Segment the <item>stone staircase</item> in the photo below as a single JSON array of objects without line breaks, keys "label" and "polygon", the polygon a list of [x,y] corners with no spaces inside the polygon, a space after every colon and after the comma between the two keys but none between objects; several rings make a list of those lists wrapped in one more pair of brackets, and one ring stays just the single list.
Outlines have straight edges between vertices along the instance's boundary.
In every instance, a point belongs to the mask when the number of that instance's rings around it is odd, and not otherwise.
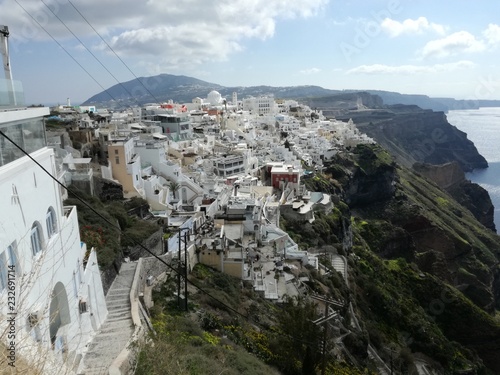
[{"label": "stone staircase", "polygon": [[106,303],[108,311],[107,318],[90,344],[86,353],[83,359],[83,369],[77,373],[80,375],[90,375],[107,374],[110,366],[114,360],[125,347],[133,332],[133,324],[131,314],[130,291],[137,265],[136,261],[129,263],[123,263],[119,273],[113,282],[106,296]]},{"label": "stone staircase", "polygon": [[332,265],[335,270],[342,274],[342,276],[346,281],[346,268],[345,261],[343,257],[338,255],[333,255],[332,260]]}]

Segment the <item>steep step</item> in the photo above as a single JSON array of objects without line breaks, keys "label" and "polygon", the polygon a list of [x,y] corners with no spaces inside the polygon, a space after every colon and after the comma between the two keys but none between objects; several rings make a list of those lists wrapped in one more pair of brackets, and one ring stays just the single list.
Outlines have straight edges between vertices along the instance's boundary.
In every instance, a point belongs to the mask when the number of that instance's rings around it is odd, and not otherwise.
[{"label": "steep step", "polygon": [[345,280],[346,276],[346,272],[344,259],[340,256],[338,255],[334,255],[332,259],[332,265],[336,271],[337,271],[342,274],[342,275]]},{"label": "steep step", "polygon": [[90,375],[107,374],[111,364],[125,346],[132,335],[133,331],[133,322],[131,316],[130,291],[135,273],[137,263],[123,263],[119,273],[113,282],[106,297],[106,303],[108,310],[108,315],[97,334],[88,346],[88,349],[84,356],[82,370],[77,373],[80,375]]}]

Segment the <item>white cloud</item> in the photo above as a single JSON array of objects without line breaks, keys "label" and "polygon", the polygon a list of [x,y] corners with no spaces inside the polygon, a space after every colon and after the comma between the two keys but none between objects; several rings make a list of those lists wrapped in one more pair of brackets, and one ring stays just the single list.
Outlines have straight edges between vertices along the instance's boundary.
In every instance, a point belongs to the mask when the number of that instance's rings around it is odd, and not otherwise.
[{"label": "white cloud", "polygon": [[366,65],[362,65],[349,70],[346,74],[367,74],[371,75],[380,74],[388,74],[393,75],[400,74],[405,75],[434,73],[457,70],[458,69],[468,69],[476,66],[472,61],[462,60],[457,62],[452,63],[429,65],[407,65],[393,66],[380,64]]},{"label": "white cloud", "polygon": [[500,26],[495,24],[489,24],[487,29],[483,31],[483,35],[486,39],[489,44],[491,45],[500,43]]},{"label": "white cloud", "polygon": [[[226,59],[228,55],[243,49],[245,39],[255,38],[264,40],[274,35],[276,22],[283,19],[305,18],[314,16],[322,10],[329,0],[221,0],[214,2],[203,0],[149,0],[145,1],[119,0],[88,0],[84,2],[73,2],[78,9],[92,25],[102,35],[115,51],[123,56],[142,57],[153,56],[166,67],[198,64],[209,61]],[[40,40],[51,40],[14,0],[0,0],[0,14],[9,21],[9,26],[13,40],[19,43]],[[72,37],[68,32],[43,3],[37,0],[26,0],[21,3],[28,13],[34,17],[57,39],[64,42]],[[98,38],[69,2],[59,0],[48,0],[47,4],[68,26],[78,37]],[[106,45],[100,45],[101,50],[107,49]]]},{"label": "white cloud", "polygon": [[308,75],[316,74],[322,71],[318,68],[308,68],[310,69],[306,69],[299,71],[301,74]]},{"label": "white cloud", "polygon": [[466,31],[460,31],[449,35],[441,39],[431,41],[426,44],[420,52],[421,56],[425,58],[432,57],[442,58],[444,57],[456,55],[464,53],[471,53],[484,51],[486,47],[484,42],[475,38],[475,36]]},{"label": "white cloud", "polygon": [[412,19],[407,19],[402,22],[397,21],[389,18],[384,19],[381,24],[381,28],[391,37],[397,37],[403,34],[421,34],[425,32],[430,31],[434,32],[440,35],[444,35],[446,31],[446,27],[442,25],[434,23],[429,22],[426,17],[420,17],[414,20]]}]

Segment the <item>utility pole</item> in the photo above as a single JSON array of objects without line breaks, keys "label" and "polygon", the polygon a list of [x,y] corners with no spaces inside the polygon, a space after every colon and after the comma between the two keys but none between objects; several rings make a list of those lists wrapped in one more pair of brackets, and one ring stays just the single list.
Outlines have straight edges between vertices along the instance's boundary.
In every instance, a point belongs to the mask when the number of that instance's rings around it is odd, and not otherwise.
[{"label": "utility pole", "polygon": [[312,322],[317,325],[324,324],[323,338],[322,349],[322,368],[321,375],[325,375],[326,367],[326,344],[328,337],[328,322],[329,320],[338,316],[338,313],[336,312],[329,314],[329,306],[332,305],[338,308],[341,308],[345,305],[341,302],[326,298],[322,296],[316,295],[312,295],[311,298],[323,302],[325,305],[325,309],[324,316]]},{"label": "utility pole", "polygon": [[181,238],[182,230],[180,229],[178,233],[178,257],[177,278],[177,296],[178,308],[181,309],[181,297],[180,293],[181,287],[181,272],[182,268],[181,259]]},{"label": "utility pole", "polygon": [[6,80],[12,80],[12,77],[10,65],[10,60],[8,46],[8,38],[10,34],[9,31],[8,27],[3,25],[0,25],[0,51],[2,55],[3,59],[3,66]]},{"label": "utility pole", "polygon": [[[186,312],[188,311],[187,294],[187,286],[188,282],[187,278],[188,274],[188,241],[189,235],[186,231],[190,230],[192,228],[180,228],[176,230],[178,237],[178,255],[177,278],[177,296],[178,308],[182,310],[181,287],[181,278],[184,277],[184,308]],[[184,232],[184,263],[183,265],[181,253],[182,247],[181,245],[182,241],[183,230]]]},{"label": "utility pole", "polygon": [[4,25],[0,25],[0,53],[2,56],[5,79],[9,88],[9,95],[10,105],[17,105],[16,95],[14,89],[14,84],[12,80],[12,75],[10,63],[10,58],[8,46],[8,38],[10,34],[8,27]]},{"label": "utility pole", "polygon": [[326,320],[327,316],[328,318],[328,312],[329,304],[327,301],[325,304],[325,311],[324,316],[325,320],[324,325],[324,333],[323,337],[322,354],[322,368],[321,375],[325,375],[326,365],[326,346],[328,327],[328,323]]}]

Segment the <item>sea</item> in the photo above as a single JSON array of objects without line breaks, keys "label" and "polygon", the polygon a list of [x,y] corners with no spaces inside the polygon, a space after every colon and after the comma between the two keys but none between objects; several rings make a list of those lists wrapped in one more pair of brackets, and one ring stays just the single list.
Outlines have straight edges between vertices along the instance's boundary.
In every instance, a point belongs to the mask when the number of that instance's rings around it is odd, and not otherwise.
[{"label": "sea", "polygon": [[493,203],[495,210],[494,219],[497,230],[500,231],[500,107],[484,107],[474,110],[452,110],[447,113],[448,122],[467,134],[468,139],[474,143],[478,151],[487,160],[489,167],[485,169],[478,169],[466,174],[467,179],[480,185],[488,191]]}]

